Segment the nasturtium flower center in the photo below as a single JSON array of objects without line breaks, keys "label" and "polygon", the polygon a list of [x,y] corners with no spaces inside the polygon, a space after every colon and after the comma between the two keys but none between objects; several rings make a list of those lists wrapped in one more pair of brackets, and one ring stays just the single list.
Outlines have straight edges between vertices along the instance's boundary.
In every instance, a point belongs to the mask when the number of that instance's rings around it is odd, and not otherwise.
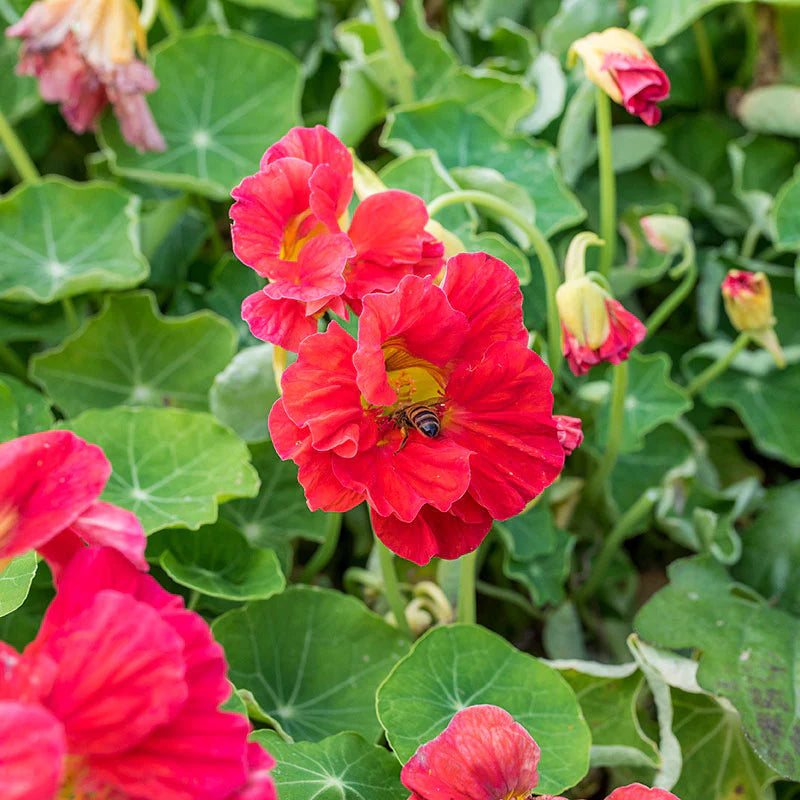
[{"label": "nasturtium flower center", "polygon": [[[17,522],[19,517],[19,513],[15,506],[9,504],[7,505],[0,505],[0,548],[6,543],[12,530]],[[0,569],[2,569],[3,561],[4,560],[0,559]]]},{"label": "nasturtium flower center", "polygon": [[[286,226],[279,254],[280,259],[286,261],[297,261],[300,253],[306,243],[317,236],[327,232],[326,226],[315,218],[310,210],[306,210],[292,218]],[[299,285],[299,277],[295,280]]]},{"label": "nasturtium flower center", "polygon": [[389,385],[397,394],[397,402],[386,409],[386,413],[390,414],[405,406],[414,403],[432,403],[441,399],[444,393],[445,377],[441,369],[426,360],[411,355],[404,347],[392,344],[390,340],[382,347]]},{"label": "nasturtium flower center", "polygon": [[124,796],[119,790],[108,784],[101,784],[92,778],[86,761],[79,756],[71,755],[66,758],[66,772],[61,788],[56,796],[56,800],[121,800]]}]

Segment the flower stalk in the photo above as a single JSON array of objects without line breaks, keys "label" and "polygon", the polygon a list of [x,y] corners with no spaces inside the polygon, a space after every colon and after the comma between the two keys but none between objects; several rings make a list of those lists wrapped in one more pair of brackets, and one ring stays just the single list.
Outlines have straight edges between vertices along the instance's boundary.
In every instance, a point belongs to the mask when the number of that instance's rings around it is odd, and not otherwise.
[{"label": "flower stalk", "polygon": [[596,121],[598,152],[598,161],[600,185],[600,235],[605,244],[600,257],[600,274],[608,276],[615,257],[616,241],[616,190],[611,143],[611,110],[610,99],[604,90],[598,87],[596,93]]},{"label": "flower stalk", "polygon": [[703,22],[701,17],[692,23],[692,28],[695,39],[701,70],[706,89],[707,99],[711,102],[716,98],[719,81],[718,73],[707,31]]},{"label": "flower stalk", "polygon": [[741,332],[728,351],[711,364],[691,381],[686,388],[687,393],[691,396],[695,396],[698,392],[717,377],[727,370],[735,358],[747,345],[750,341],[751,337],[748,332]]},{"label": "flower stalk", "polygon": [[476,589],[477,567],[477,549],[459,558],[459,583],[457,613],[458,622],[476,624]]},{"label": "flower stalk", "polygon": [[389,58],[397,91],[398,98],[401,103],[411,103],[415,99],[411,77],[413,70],[405,58],[400,42],[393,25],[387,14],[382,0],[366,0],[372,14],[380,41]]},{"label": "flower stalk", "polygon": [[609,414],[608,433],[606,447],[599,464],[591,478],[588,487],[588,493],[590,497],[597,499],[601,497],[606,482],[612,471],[618,457],[621,444],[624,424],[625,400],[628,383],[628,367],[627,360],[613,366],[613,374]]},{"label": "flower stalk", "polygon": [[0,110],[0,139],[14,167],[23,181],[33,182],[39,179],[40,175],[24,146],[4,114]]},{"label": "flower stalk", "polygon": [[405,602],[402,595],[394,564],[394,554],[375,536],[375,545],[378,554],[383,580],[384,593],[395,620],[396,625],[401,632],[412,638],[411,631],[405,613]]},{"label": "flower stalk", "polygon": [[652,336],[667,320],[689,295],[697,282],[698,274],[694,249],[693,245],[686,253],[682,262],[670,271],[670,277],[675,278],[682,275],[681,282],[673,291],[652,313],[646,322],[647,331],[646,338]]},{"label": "flower stalk", "polygon": [[182,26],[179,18],[170,0],[157,0],[158,10],[158,15],[162,24],[170,36],[174,36],[180,34],[182,30]]},{"label": "flower stalk", "polygon": [[446,207],[461,203],[470,203],[494,212],[517,225],[529,238],[540,263],[544,278],[546,291],[547,325],[548,330],[547,343],[548,365],[553,373],[555,385],[558,379],[562,359],[560,350],[561,338],[560,320],[556,303],[556,294],[560,281],[560,274],[555,256],[546,238],[539,228],[508,202],[491,194],[477,190],[458,190],[441,195],[428,204],[428,213],[432,217]]}]

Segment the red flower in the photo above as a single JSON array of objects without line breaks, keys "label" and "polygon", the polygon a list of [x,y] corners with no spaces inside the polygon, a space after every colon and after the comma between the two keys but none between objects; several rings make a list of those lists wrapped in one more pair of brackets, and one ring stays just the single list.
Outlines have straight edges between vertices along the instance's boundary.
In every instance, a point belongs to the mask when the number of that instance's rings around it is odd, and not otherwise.
[{"label": "red flower", "polygon": [[408,800],[504,800],[528,797],[538,782],[539,747],[527,731],[505,710],[491,705],[477,705],[458,711],[441,734],[421,747],[402,769],[401,781],[412,793]]},{"label": "red flower", "polygon": [[[11,696],[27,708],[16,711],[20,724],[14,735],[38,739],[49,746],[54,759],[37,786],[38,798],[54,797],[44,789],[54,783],[70,796],[99,796],[122,800],[275,800],[274,787],[266,771],[272,762],[260,749],[247,743],[249,724],[244,716],[217,710],[230,692],[223,653],[200,616],[184,608],[182,598],[171,595],[109,548],[88,548],[78,553],[66,568],[38,634],[21,656],[0,642],[4,670],[0,674],[0,699]],[[13,776],[32,760],[31,752],[7,747],[2,751]]]},{"label": "red flower", "polygon": [[296,461],[309,508],[340,512],[368,500],[377,536],[396,553],[421,565],[434,556],[452,559],[477,548],[494,520],[514,516],[558,476],[565,458],[552,412],[551,372],[528,347],[521,311],[522,298],[518,280],[509,267],[486,254],[463,254],[450,258],[441,288],[430,279],[407,275],[392,293],[374,293],[364,297],[358,343],[336,324],[304,341],[297,360],[282,376],[283,395],[273,407],[268,424],[278,455]]},{"label": "red flower", "polygon": [[371,291],[391,291],[405,274],[436,275],[442,268],[443,245],[424,230],[429,217],[423,200],[406,192],[391,190],[374,194],[360,203],[347,227],[347,209],[353,193],[353,161],[346,147],[325,127],[294,128],[263,155],[260,172],[244,179],[232,192],[235,202],[231,208],[233,247],[238,258],[270,281],[265,288],[245,299],[241,312],[255,336],[296,352],[301,341],[317,331],[317,319],[329,310],[347,320],[349,307],[360,314],[362,298]]},{"label": "red flower", "polygon": [[54,430],[20,437],[0,445],[0,569],[5,561],[29,550],[37,549],[57,575],[84,542],[115,547],[138,568],[148,570],[144,555],[146,540],[141,524],[132,512],[97,500],[111,473],[111,465],[99,447],[89,444],[71,432]]},{"label": "red flower", "polygon": [[570,455],[582,443],[584,436],[582,431],[581,422],[579,418],[563,415],[555,415],[554,418],[556,422],[558,434],[558,438],[564,449],[565,455]]},{"label": "red flower", "polygon": [[123,138],[140,151],[151,150],[164,151],[166,146],[144,98],[144,94],[153,92],[159,86],[149,67],[136,58],[136,46],[141,54],[146,48],[146,35],[139,22],[139,8],[130,0],[40,0],[30,6],[18,23],[7,29],[6,36],[23,38],[23,47],[17,73],[39,77],[42,97],[48,102],[60,102],[62,114],[71,128],[78,133],[94,129],[103,110],[110,103],[120,123]]},{"label": "red flower", "polygon": [[680,800],[675,795],[665,790],[657,788],[649,788],[639,783],[635,783],[627,786],[616,789],[605,800]]}]

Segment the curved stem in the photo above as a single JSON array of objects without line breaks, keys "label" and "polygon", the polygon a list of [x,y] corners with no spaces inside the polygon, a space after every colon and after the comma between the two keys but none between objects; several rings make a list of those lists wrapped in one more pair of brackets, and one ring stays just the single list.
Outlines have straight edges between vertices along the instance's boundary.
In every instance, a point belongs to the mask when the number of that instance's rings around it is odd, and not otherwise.
[{"label": "curved stem", "polygon": [[554,382],[557,381],[561,365],[561,328],[556,301],[556,291],[561,280],[560,273],[553,251],[540,229],[508,202],[489,193],[476,190],[459,190],[444,194],[434,199],[427,207],[431,218],[445,207],[460,203],[470,203],[490,210],[512,222],[522,229],[529,238],[540,263],[544,278],[546,293],[548,338],[548,364],[554,376]]},{"label": "curved stem", "polygon": [[26,364],[6,342],[0,342],[0,364],[6,368],[10,374],[14,375],[24,382],[29,383]]},{"label": "curved stem", "polygon": [[730,365],[738,354],[746,347],[750,340],[750,334],[746,332],[741,332],[726,354],[716,360],[698,375],[687,385],[686,390],[690,396],[694,396],[703,388],[726,370]]},{"label": "curved stem", "polygon": [[70,333],[73,333],[79,328],[80,324],[72,299],[70,297],[66,297],[61,300],[62,309],[64,313],[64,316],[70,331]]},{"label": "curved stem", "polygon": [[383,586],[385,595],[395,619],[397,628],[409,638],[413,638],[405,613],[405,603],[400,588],[394,564],[394,554],[375,536],[375,544],[378,553],[383,579]]},{"label": "curved stem", "polygon": [[693,256],[679,285],[673,291],[655,310],[648,318],[646,322],[646,337],[653,335],[664,323],[680,305],[691,292],[698,278],[696,262]]},{"label": "curved stem", "polygon": [[0,139],[14,167],[23,181],[36,181],[41,176],[21,141],[3,113],[0,110]]},{"label": "curved stem", "polygon": [[604,541],[588,581],[578,590],[578,599],[582,601],[592,596],[603,580],[617,553],[624,542],[636,533],[639,525],[650,512],[657,498],[657,493],[648,491],[643,494],[620,518]]},{"label": "curved stem", "polygon": [[328,525],[325,538],[306,565],[300,577],[300,582],[308,583],[321,571],[328,565],[336,551],[342,526],[342,517],[340,513],[329,513],[328,518]]},{"label": "curved stem", "polygon": [[411,76],[413,71],[404,56],[401,45],[394,28],[386,13],[382,0],[366,0],[372,14],[380,41],[389,59],[397,89],[398,98],[401,103],[411,103],[415,99]]},{"label": "curved stem", "polygon": [[598,150],[598,159],[600,186],[600,236],[605,242],[601,255],[599,272],[607,277],[615,258],[616,240],[616,190],[611,143],[611,110],[610,99],[604,91],[598,87],[596,102],[596,126]]},{"label": "curved stem", "polygon": [[760,227],[757,223],[753,223],[748,228],[743,239],[740,251],[740,256],[743,258],[748,259],[752,258],[756,246],[760,237],[761,232]]},{"label": "curved stem", "polygon": [[140,25],[147,31],[152,27],[158,13],[158,0],[142,0],[142,6],[139,18]]},{"label": "curved stem", "polygon": [[587,490],[590,497],[597,500],[601,497],[605,483],[612,471],[617,459],[620,449],[624,424],[625,400],[628,382],[628,364],[626,360],[613,366],[613,375],[609,415],[608,431],[606,447],[599,464],[591,478]]},{"label": "curved stem", "polygon": [[476,590],[477,566],[476,562],[477,554],[477,549],[459,558],[459,582],[457,612],[457,618],[459,622],[475,624],[476,620]]},{"label": "curved stem", "polygon": [[514,605],[530,616],[536,619],[544,619],[544,614],[536,608],[520,594],[512,590],[496,586],[490,583],[478,580],[476,584],[477,593]]},{"label": "curved stem", "polygon": [[708,35],[703,21],[699,18],[692,23],[692,27],[695,39],[701,70],[706,88],[707,98],[710,102],[716,97],[718,86],[718,73]]},{"label": "curved stem", "polygon": [[168,34],[172,36],[180,34],[182,30],[182,26],[180,20],[171,3],[170,0],[157,0],[158,4],[158,14],[162,23]]}]

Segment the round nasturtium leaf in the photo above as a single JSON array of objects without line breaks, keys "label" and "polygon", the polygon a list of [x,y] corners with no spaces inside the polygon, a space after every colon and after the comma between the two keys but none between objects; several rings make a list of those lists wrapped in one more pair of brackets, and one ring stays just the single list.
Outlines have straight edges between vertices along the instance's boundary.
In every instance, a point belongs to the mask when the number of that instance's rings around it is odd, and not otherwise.
[{"label": "round nasturtium leaf", "polygon": [[113,185],[98,181],[77,183],[61,178],[47,178],[40,182],[22,185],[0,199],[0,299],[48,303],[85,292],[129,288],[147,278],[149,267],[139,248],[139,198]]},{"label": "round nasturtium leaf", "polygon": [[301,68],[299,62],[283,48],[237,33],[223,35],[204,28],[169,39],[153,50],[151,62],[160,87],[147,100],[167,144],[167,151],[140,153],[124,142],[115,119],[107,115],[101,126],[101,139],[113,171],[152,183],[185,189],[221,200],[229,199],[230,190],[245,176],[257,171],[260,158],[266,149],[293,126],[300,124]]},{"label": "round nasturtium leaf", "polygon": [[170,527],[186,527],[194,530],[217,519],[218,503],[233,497],[254,496],[258,487],[258,477],[250,462],[246,445],[210,414],[167,408],[119,408],[88,411],[63,425],[86,440],[102,447],[114,470],[100,499],[132,510],[139,518],[147,533]]},{"label": "round nasturtium leaf", "polygon": [[399,632],[355,598],[333,591],[296,585],[267,600],[253,602],[218,618],[213,625],[214,637],[223,645],[229,664],[229,675],[237,689],[249,692],[261,713],[273,719],[293,738],[316,741],[344,730],[354,731],[373,742],[381,729],[375,711],[375,691],[392,667],[408,650],[408,642]]},{"label": "round nasturtium leaf", "polygon": [[356,733],[343,732],[317,742],[286,743],[272,730],[258,730],[250,737],[264,746],[277,762],[271,773],[281,800],[403,800],[407,800],[409,792],[400,784],[400,765],[388,750],[370,743]]},{"label": "round nasturtium leaf", "polygon": [[59,347],[33,357],[31,375],[43,385],[59,407],[70,416],[92,408],[131,405],[177,406],[203,410],[208,408],[208,391],[217,373],[227,365],[235,353],[237,335],[231,324],[212,312],[204,310],[184,317],[164,317],[159,312],[153,295],[149,291],[109,296],[101,312],[76,334]]},{"label": "round nasturtium leaf", "polygon": [[434,628],[419,640],[408,655],[398,663],[379,689],[377,700],[378,714],[390,745],[402,762],[408,761],[417,749],[443,731],[457,711],[473,705],[490,704],[503,708],[528,730],[541,749],[537,792],[556,794],[580,781],[588,770],[591,735],[573,690],[558,672],[534,657],[519,651],[497,634],[478,626],[459,624]]},{"label": "round nasturtium leaf", "polygon": [[31,584],[37,570],[37,559],[35,551],[31,550],[12,559],[4,569],[0,569],[0,618],[11,613],[22,605],[29,593]]}]

